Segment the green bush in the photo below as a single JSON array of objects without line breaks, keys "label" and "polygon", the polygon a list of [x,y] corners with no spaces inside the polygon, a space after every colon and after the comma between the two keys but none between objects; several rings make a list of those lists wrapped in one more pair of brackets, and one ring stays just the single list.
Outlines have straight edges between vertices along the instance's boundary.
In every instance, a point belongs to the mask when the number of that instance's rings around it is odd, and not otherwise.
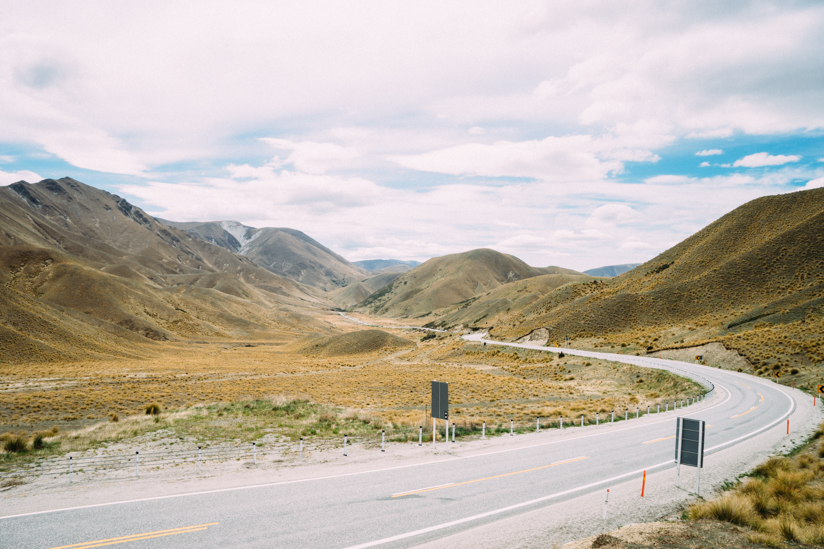
[{"label": "green bush", "polygon": [[43,449],[45,447],[44,438],[44,434],[42,433],[37,433],[34,437],[32,445],[34,449],[39,450]]},{"label": "green bush", "polygon": [[9,453],[21,453],[26,451],[27,447],[27,442],[25,438],[19,435],[15,435],[13,436],[7,436],[3,446],[4,450]]},{"label": "green bush", "polygon": [[161,409],[159,405],[155,404],[150,404],[146,406],[145,411],[146,415],[152,415],[156,416],[160,414],[161,413]]}]

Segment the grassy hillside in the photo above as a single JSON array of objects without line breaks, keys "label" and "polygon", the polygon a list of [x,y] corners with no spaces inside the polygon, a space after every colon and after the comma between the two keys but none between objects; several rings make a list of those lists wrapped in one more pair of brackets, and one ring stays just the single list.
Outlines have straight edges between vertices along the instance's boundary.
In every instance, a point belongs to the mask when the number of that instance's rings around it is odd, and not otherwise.
[{"label": "grassy hillside", "polygon": [[574,271],[552,267],[542,269],[532,267],[515,257],[488,249],[479,249],[463,253],[449,255],[432,259],[397,278],[393,283],[380,290],[358,305],[356,309],[373,314],[397,317],[421,317],[493,290],[505,284],[546,274],[581,274]]},{"label": "grassy hillside", "polygon": [[578,340],[581,345],[627,347],[635,352],[694,346],[714,340],[742,354],[760,375],[771,376],[777,371],[783,372],[787,383],[812,384],[824,365],[824,222],[824,188],[756,199],[742,206],[647,263],[612,280],[600,280],[558,288],[530,306],[502,317],[490,333],[504,339],[518,339],[540,329],[552,341],[561,341],[566,335]]},{"label": "grassy hillside", "polygon": [[2,361],[6,363],[126,355],[146,352],[146,343],[181,338],[282,337],[286,334],[321,329],[321,325],[308,318],[297,319],[294,310],[327,301],[313,290],[261,268],[249,260],[217,246],[193,238],[179,230],[165,226],[121,198],[66,178],[33,184],[19,183],[0,189],[0,281]]}]

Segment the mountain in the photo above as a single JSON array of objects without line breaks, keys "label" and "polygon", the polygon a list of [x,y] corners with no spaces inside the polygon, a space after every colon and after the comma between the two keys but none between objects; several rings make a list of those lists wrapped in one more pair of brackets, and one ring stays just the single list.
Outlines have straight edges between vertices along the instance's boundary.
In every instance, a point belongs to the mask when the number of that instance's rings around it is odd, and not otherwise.
[{"label": "mountain", "polygon": [[375,259],[373,260],[365,260],[353,262],[355,265],[368,271],[379,271],[391,268],[400,269],[400,272],[404,272],[421,264],[420,262],[414,261],[407,261],[392,259]]},{"label": "mountain", "polygon": [[346,287],[335,290],[329,293],[329,297],[338,307],[347,309],[361,302],[399,277],[404,272],[392,272],[393,267],[378,271],[374,271],[376,275],[352,283]]},{"label": "mountain", "polygon": [[547,274],[582,274],[575,271],[554,267],[542,269],[529,266],[518,258],[489,249],[479,249],[431,259],[401,276],[357,305],[356,309],[375,314],[399,317],[421,317],[492,290],[508,283]]},{"label": "mountain", "polygon": [[595,277],[616,277],[641,265],[639,262],[634,264],[626,264],[606,266],[587,270],[582,272],[588,275]]},{"label": "mountain", "polygon": [[270,271],[277,274],[322,290],[329,291],[345,286],[364,277],[366,272],[300,231],[287,228],[255,228],[246,226],[234,221],[202,222],[179,222],[160,220],[166,225],[180,229],[197,238],[244,256]]},{"label": "mountain", "polygon": [[35,361],[139,352],[131,346],[157,341],[198,337],[255,337],[280,338],[309,329],[320,330],[318,322],[295,311],[327,304],[326,299],[313,289],[262,268],[249,259],[165,225],[120,197],[67,178],[30,184],[22,181],[0,189],[0,326],[3,361]]},{"label": "mountain", "polygon": [[759,198],[740,207],[655,258],[615,279],[594,281],[556,290],[524,309],[500,319],[490,332],[503,339],[518,339],[540,329],[552,341],[561,341],[565,335],[581,340],[582,345],[621,345],[644,352],[695,346],[714,342],[739,352],[761,376],[784,371],[786,380],[810,383],[824,368],[824,223],[824,188]]}]

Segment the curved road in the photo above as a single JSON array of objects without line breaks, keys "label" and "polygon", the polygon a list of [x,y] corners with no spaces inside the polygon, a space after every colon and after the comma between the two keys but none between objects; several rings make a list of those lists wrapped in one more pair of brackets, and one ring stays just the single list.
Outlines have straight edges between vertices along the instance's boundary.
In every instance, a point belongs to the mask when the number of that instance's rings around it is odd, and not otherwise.
[{"label": "curved road", "polygon": [[[334,548],[375,547],[408,547],[544,506],[555,504],[650,471],[673,467],[675,417],[681,415],[707,420],[706,455],[755,436],[787,419],[796,406],[792,398],[773,383],[733,372],[668,360],[505,343],[510,346],[557,351],[675,371],[715,388],[703,404],[640,421],[573,429],[543,440],[536,434],[531,446],[461,455],[439,453],[427,462],[369,471],[118,503],[18,515],[4,501],[0,516],[0,546],[17,548],[100,547],[116,544],[125,547],[327,547]],[[479,341],[482,336],[475,335],[464,338]]]}]

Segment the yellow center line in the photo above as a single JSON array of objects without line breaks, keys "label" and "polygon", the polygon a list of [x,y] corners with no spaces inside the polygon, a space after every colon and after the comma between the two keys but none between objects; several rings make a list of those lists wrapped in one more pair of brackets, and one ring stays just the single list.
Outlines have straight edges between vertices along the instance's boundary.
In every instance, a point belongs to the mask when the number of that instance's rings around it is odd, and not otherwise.
[{"label": "yellow center line", "polygon": [[391,496],[393,498],[416,494],[426,492],[473,483],[505,477],[528,472],[539,470],[559,465],[570,463],[581,460],[588,459],[588,455],[582,457],[576,458],[543,466],[520,471],[502,474],[474,480],[467,481],[429,488],[396,494]]},{"label": "yellow center line", "polygon": [[764,398],[762,394],[761,393],[757,393],[760,397],[761,398],[761,402],[764,402]]},{"label": "yellow center line", "polygon": [[140,540],[179,534],[205,530],[210,526],[220,524],[218,522],[205,524],[151,532],[92,541],[70,545],[55,547],[50,549],[87,549],[100,546],[117,544]]},{"label": "yellow center line", "polygon": [[756,409],[759,406],[755,406],[746,412],[734,416],[731,417],[734,418],[740,417],[749,413]]},{"label": "yellow center line", "polygon": [[751,387],[741,382],[737,381],[734,380],[734,382],[742,385],[750,389],[752,389]]},{"label": "yellow center line", "polygon": [[[643,444],[649,444],[665,440],[667,440],[675,438],[675,434],[671,436],[657,439],[649,441],[644,442]],[[713,427],[713,425],[707,425],[704,427],[708,428]]]}]

